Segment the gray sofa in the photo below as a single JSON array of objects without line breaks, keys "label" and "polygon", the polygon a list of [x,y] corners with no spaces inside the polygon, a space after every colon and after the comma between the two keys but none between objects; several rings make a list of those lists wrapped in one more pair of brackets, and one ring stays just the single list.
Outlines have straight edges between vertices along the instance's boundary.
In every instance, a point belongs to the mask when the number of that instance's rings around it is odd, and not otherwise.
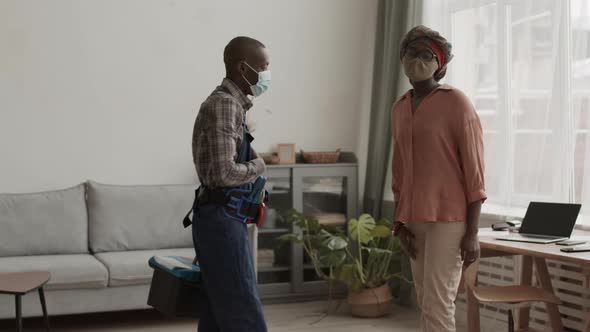
[{"label": "gray sofa", "polygon": [[[191,228],[182,228],[182,219],[191,206],[196,185],[119,186],[88,182],[69,189],[48,192],[27,194],[0,194],[0,272],[11,272],[45,270],[51,272],[51,279],[45,287],[49,316],[56,315],[126,310],[148,308],[147,299],[152,272],[146,261],[153,255],[175,255],[194,257]],[[36,292],[23,296],[23,317],[42,316],[41,307]],[[12,296],[0,295],[0,319],[15,317],[14,300]],[[256,239],[256,230],[251,226],[250,233],[251,254],[255,257]]]}]

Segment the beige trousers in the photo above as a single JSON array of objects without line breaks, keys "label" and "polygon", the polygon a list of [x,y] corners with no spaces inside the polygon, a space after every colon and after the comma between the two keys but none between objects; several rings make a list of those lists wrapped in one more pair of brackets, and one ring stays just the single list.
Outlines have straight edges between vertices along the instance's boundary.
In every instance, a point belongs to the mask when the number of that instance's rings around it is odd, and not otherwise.
[{"label": "beige trousers", "polygon": [[408,223],[407,227],[415,236],[415,244],[417,252],[417,259],[411,259],[411,265],[414,284],[416,291],[418,304],[421,309],[422,328],[424,332],[455,332],[455,301],[461,276],[462,264],[460,249],[460,244],[466,228],[465,222],[433,222],[431,223]]}]

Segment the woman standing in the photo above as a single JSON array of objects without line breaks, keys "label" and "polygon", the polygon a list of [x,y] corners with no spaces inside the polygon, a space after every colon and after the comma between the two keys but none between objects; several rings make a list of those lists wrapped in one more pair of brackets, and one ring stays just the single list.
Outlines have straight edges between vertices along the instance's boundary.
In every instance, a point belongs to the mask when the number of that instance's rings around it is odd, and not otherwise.
[{"label": "woman standing", "polygon": [[485,199],[482,127],[472,104],[462,92],[452,86],[438,83],[446,75],[447,65],[452,58],[451,44],[437,32],[424,26],[417,26],[408,32],[401,43],[400,56],[404,71],[413,87],[394,104],[392,114],[394,149],[392,165],[394,198],[396,205],[394,231],[411,257],[411,264],[418,304],[422,310],[422,321],[423,331],[455,331],[455,300],[460,280],[462,264],[469,265],[479,257],[478,222],[482,203]]}]

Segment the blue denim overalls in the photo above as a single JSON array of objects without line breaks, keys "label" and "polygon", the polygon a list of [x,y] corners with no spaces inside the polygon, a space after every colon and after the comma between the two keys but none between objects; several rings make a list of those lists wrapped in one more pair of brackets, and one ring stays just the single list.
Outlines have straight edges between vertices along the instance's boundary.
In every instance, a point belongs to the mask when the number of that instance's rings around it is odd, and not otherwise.
[{"label": "blue denim overalls", "polygon": [[[196,253],[202,272],[202,299],[198,332],[266,332],[267,329],[258,293],[252,258],[250,254],[248,237],[247,224],[226,218],[221,204],[209,204],[194,208],[194,220],[192,230]],[[244,136],[239,151],[237,162],[245,162],[250,160],[251,156],[250,144],[253,139],[244,123]]]}]

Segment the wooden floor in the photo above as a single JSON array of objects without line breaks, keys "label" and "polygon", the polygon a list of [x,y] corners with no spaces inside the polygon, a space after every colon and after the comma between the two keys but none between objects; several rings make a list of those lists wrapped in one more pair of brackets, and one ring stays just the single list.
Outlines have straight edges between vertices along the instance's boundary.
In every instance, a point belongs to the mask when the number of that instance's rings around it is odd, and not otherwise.
[{"label": "wooden floor", "polygon": [[[327,302],[309,302],[301,303],[270,305],[264,306],[269,331],[300,332],[308,331],[313,332],[359,332],[408,332],[419,331],[419,313],[415,310],[395,307],[393,312],[389,317],[378,319],[364,319],[352,318],[346,305],[341,305],[337,312],[324,316]],[[103,314],[96,314],[69,316],[60,316],[51,318],[53,332],[96,332],[100,331],[107,332],[196,332],[197,321],[184,319],[180,320],[167,320],[155,311],[134,311]],[[38,332],[43,331],[41,319],[24,319],[24,331],[31,332]],[[14,320],[2,320],[0,324],[0,331],[14,331]]]}]

